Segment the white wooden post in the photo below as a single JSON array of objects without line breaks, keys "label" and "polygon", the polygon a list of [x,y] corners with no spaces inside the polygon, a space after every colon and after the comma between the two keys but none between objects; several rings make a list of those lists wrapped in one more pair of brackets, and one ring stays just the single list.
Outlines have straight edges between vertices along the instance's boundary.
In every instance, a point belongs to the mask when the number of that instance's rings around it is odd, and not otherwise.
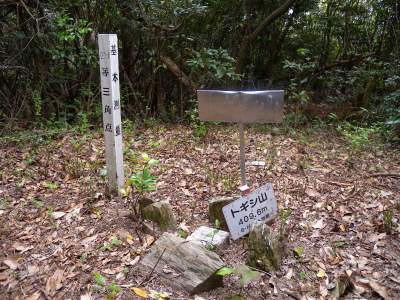
[{"label": "white wooden post", "polygon": [[118,194],[120,188],[124,186],[123,153],[122,148],[121,108],[119,82],[120,78],[118,64],[118,42],[117,35],[113,34],[98,34],[100,65],[101,89],[102,100],[103,126],[105,141],[106,158],[108,181],[108,186],[110,194]]}]

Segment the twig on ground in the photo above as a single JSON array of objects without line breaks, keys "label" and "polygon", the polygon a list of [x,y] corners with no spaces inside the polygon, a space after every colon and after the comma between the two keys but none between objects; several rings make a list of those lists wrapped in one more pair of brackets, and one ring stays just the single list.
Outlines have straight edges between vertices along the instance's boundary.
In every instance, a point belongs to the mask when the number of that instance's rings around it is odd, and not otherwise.
[{"label": "twig on ground", "polygon": [[153,272],[158,264],[167,248],[166,246],[163,251],[157,261],[150,273],[151,274],[147,275],[146,276],[144,279],[138,286],[142,285],[144,282],[149,281],[151,277]]},{"label": "twig on ground", "polygon": [[270,273],[265,271],[252,267],[249,266],[250,269],[257,272],[263,273],[271,277],[274,276]]},{"label": "twig on ground", "polygon": [[396,173],[373,173],[375,174],[371,174],[364,176],[364,178],[375,177],[385,176],[392,177],[396,177],[400,178],[400,174]]}]

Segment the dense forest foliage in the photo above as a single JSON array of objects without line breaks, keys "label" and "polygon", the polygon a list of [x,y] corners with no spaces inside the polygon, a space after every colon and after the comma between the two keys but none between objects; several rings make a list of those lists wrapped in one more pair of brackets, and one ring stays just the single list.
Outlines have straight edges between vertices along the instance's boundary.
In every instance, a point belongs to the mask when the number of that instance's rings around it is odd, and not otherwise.
[{"label": "dense forest foliage", "polygon": [[4,0],[0,6],[0,129],[3,134],[16,124],[32,127],[48,126],[65,127],[81,124],[91,125],[101,122],[101,99],[100,95],[97,35],[101,33],[114,33],[118,35],[123,118],[146,121],[157,119],[167,122],[189,120],[196,112],[196,89],[256,90],[285,89],[288,107],[285,113],[285,122],[295,125],[316,120],[323,122],[330,119],[354,118],[359,122],[376,125],[391,139],[399,135],[400,110],[400,5],[398,0],[268,0],[159,0],[97,1],[85,0],[49,1],[27,0]]}]

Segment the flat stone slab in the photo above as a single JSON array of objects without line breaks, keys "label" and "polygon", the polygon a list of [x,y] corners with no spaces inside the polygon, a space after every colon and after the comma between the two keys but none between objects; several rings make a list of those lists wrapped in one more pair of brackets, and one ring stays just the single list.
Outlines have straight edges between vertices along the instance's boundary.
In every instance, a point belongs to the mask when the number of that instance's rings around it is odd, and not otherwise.
[{"label": "flat stone slab", "polygon": [[169,233],[165,233],[151,246],[151,250],[139,264],[151,271],[154,267],[154,271],[164,283],[174,288],[186,291],[190,296],[196,293],[205,292],[223,285],[223,276],[215,273],[224,266],[222,261],[217,254],[193,242],[185,240]]},{"label": "flat stone slab", "polygon": [[[212,233],[217,229],[207,227],[205,226],[201,226],[189,236],[185,239],[191,241],[200,245],[207,247],[207,245],[216,246],[217,248],[222,250],[227,248],[229,244],[229,239],[230,235],[228,232],[221,230],[220,229],[218,233],[214,234]],[[206,236],[210,234],[214,236],[208,237]]]}]

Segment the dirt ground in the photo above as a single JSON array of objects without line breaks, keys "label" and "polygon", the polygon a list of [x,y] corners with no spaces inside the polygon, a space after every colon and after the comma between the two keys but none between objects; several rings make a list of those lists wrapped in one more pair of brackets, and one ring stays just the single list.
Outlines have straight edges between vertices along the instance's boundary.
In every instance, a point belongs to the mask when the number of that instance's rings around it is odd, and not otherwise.
[{"label": "dirt ground", "polygon": [[[33,135],[21,136],[0,146],[0,299],[107,299],[112,281],[121,291],[116,290],[113,299],[143,299],[137,294],[145,291],[148,299],[230,299],[234,296],[250,299],[328,299],[335,298],[327,288],[325,279],[348,275],[355,287],[340,298],[347,299],[400,299],[400,241],[399,237],[400,181],[400,157],[395,145],[381,145],[378,140],[350,153],[351,142],[335,130],[327,128],[314,129],[310,127],[293,130],[283,126],[245,126],[246,162],[261,161],[265,166],[246,166],[246,181],[256,188],[272,182],[279,209],[286,212],[289,206],[291,212],[284,224],[279,215],[272,226],[278,234],[282,228],[291,228],[288,240],[282,245],[285,251],[281,268],[273,274],[262,272],[262,278],[244,286],[238,286],[239,276],[224,275],[224,287],[192,296],[168,287],[153,273],[146,282],[147,273],[140,269],[139,262],[151,247],[151,243],[162,235],[159,231],[145,233],[139,220],[129,217],[130,207],[137,195],[135,190],[127,197],[112,197],[107,194],[105,179],[101,171],[105,166],[104,139],[98,131],[81,134],[71,131],[60,134],[47,134],[38,132]],[[152,175],[157,175],[156,191],[150,195],[155,200],[168,200],[172,206],[177,222],[173,234],[189,234],[202,225],[216,227],[209,221],[208,204],[211,199],[240,194],[239,138],[237,126],[212,126],[205,137],[196,138],[192,127],[181,126],[154,125],[149,128],[124,129],[124,158],[126,179],[139,170],[136,163],[144,163],[140,153],[145,152],[160,163],[149,167]],[[246,263],[247,247],[246,238],[232,241],[226,250],[216,250],[227,268]],[[95,280],[95,271],[105,278],[105,285],[98,290],[92,288],[100,284]]]}]

